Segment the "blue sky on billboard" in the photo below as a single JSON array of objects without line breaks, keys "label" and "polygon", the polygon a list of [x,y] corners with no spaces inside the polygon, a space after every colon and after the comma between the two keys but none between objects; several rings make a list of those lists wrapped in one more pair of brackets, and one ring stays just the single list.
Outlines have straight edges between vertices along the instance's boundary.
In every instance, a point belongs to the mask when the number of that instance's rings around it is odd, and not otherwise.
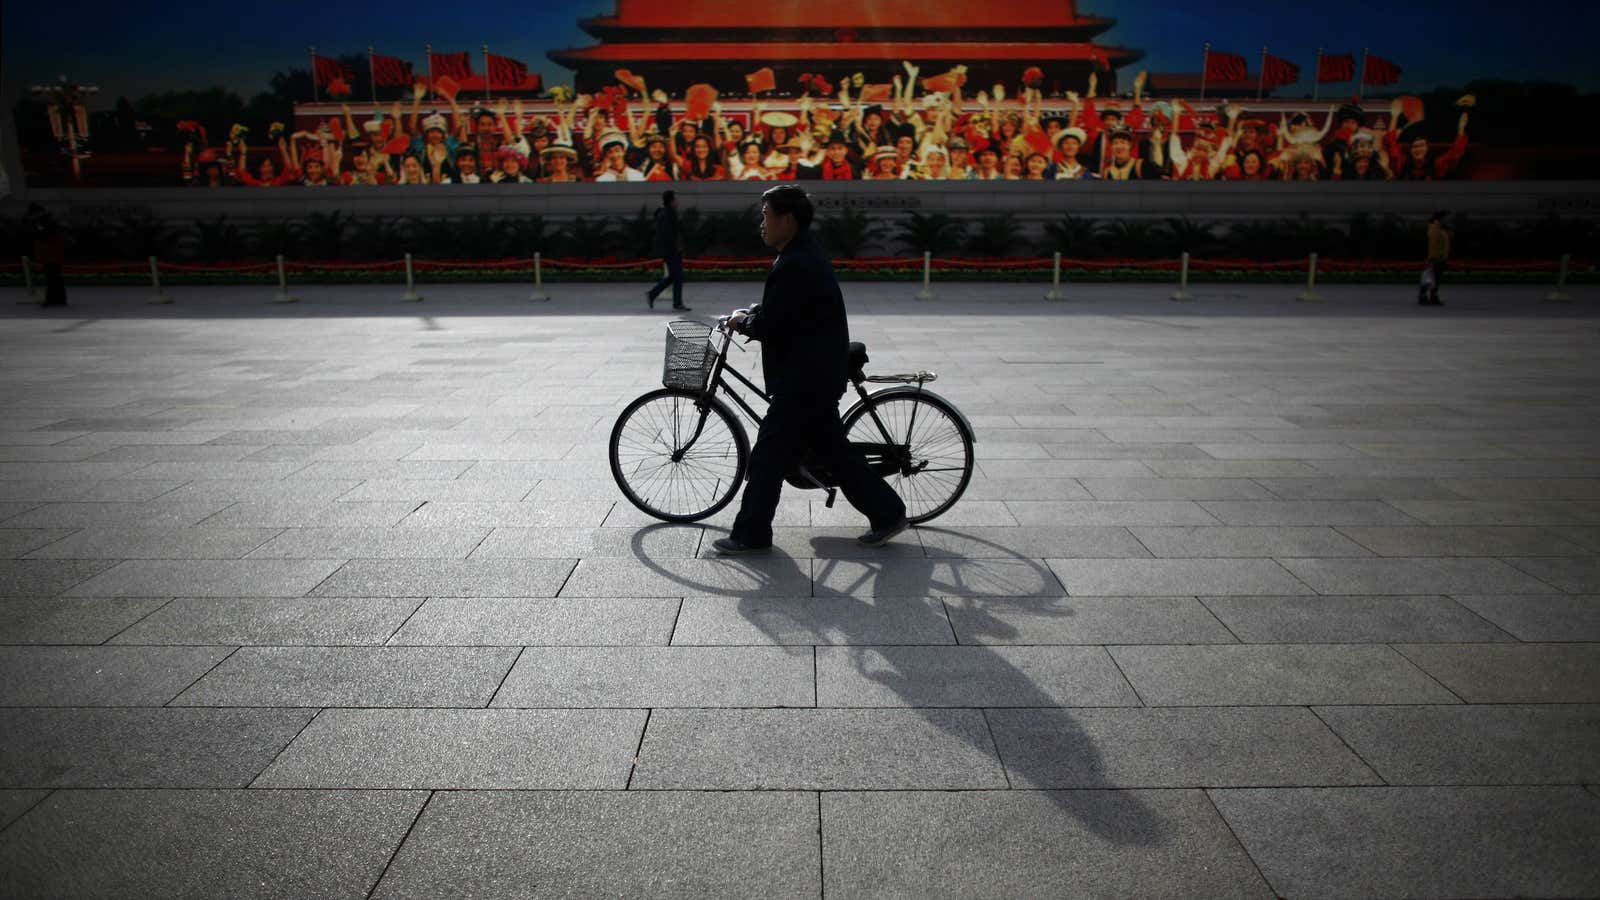
[{"label": "blue sky on billboard", "polygon": [[[570,83],[570,73],[546,58],[546,50],[595,43],[575,25],[580,17],[613,11],[611,1],[401,5],[329,1],[312,4],[180,4],[134,0],[61,3],[6,3],[0,6],[0,55],[10,85],[40,84],[61,75],[102,86],[102,101],[154,92],[221,85],[247,96],[264,89],[273,71],[308,65],[308,44],[329,55],[364,52],[367,46],[423,64],[423,45],[431,42],[437,51],[478,51],[486,41],[493,51],[524,60],[550,84]],[[1101,42],[1143,49],[1147,57],[1136,66],[1158,72],[1198,71],[1202,42],[1250,57],[1253,72],[1262,46],[1301,65],[1302,81],[1281,91],[1286,97],[1309,93],[1316,48],[1359,53],[1363,46],[1405,68],[1401,89],[1424,90],[1485,77],[1568,82],[1587,90],[1600,89],[1600,71],[1591,46],[1600,24],[1600,3],[1527,0],[1514,4],[1476,0],[1417,0],[1401,4],[1383,0],[1288,4],[1202,3],[1191,0],[1081,0],[1079,10],[1120,19]]]}]

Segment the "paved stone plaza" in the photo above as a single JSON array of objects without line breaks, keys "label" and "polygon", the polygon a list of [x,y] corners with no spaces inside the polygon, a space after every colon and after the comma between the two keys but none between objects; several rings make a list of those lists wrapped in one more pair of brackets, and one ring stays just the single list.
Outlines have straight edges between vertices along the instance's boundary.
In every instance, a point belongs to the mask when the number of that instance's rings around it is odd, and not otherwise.
[{"label": "paved stone plaza", "polygon": [[[146,307],[147,289],[75,289],[70,310],[39,311],[0,291],[0,698],[0,889],[9,897],[1265,897],[1600,896],[1600,298],[1544,304],[1540,288],[1447,288],[1444,309],[1416,308],[1411,287],[1329,287],[1321,304],[1294,303],[1295,287],[1198,287],[1194,304],[1168,302],[1168,287],[1072,287],[1068,303],[1043,303],[1039,286],[952,284],[920,304],[908,285],[845,284],[854,329],[880,372],[928,367],[977,426],[979,472],[953,512],[877,551],[857,548],[854,512],[790,490],[781,503],[776,557],[732,562],[709,557],[733,510],[700,527],[654,523],[623,501],[606,468],[606,437],[620,406],[659,380],[663,313],[646,314],[636,285],[553,286],[553,303],[527,303],[523,286],[425,286],[423,304],[399,303],[400,287],[302,287],[296,306],[269,304],[272,288],[169,288],[174,306]],[[759,284],[689,285],[697,315],[749,304]]]}]

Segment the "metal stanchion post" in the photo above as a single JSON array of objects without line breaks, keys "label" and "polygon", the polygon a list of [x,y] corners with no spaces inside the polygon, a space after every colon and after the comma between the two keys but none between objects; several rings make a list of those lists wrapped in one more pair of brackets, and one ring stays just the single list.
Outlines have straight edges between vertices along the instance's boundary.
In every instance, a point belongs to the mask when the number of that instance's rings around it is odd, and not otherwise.
[{"label": "metal stanchion post", "polygon": [[1189,261],[1189,254],[1186,250],[1181,255],[1179,288],[1169,298],[1175,301],[1189,301],[1194,298],[1188,289]]},{"label": "metal stanchion post", "polygon": [[17,302],[28,304],[37,304],[41,302],[42,298],[38,289],[33,283],[30,258],[22,255],[21,259],[25,290],[24,299]]},{"label": "metal stanchion post", "polygon": [[922,288],[916,295],[917,299],[926,300],[932,299],[934,295],[931,289],[931,251],[924,251],[923,279]]},{"label": "metal stanchion post", "polygon": [[1050,290],[1045,294],[1045,299],[1050,300],[1061,300],[1065,298],[1064,292],[1061,289],[1061,252],[1054,252],[1052,285]]},{"label": "metal stanchion post", "polygon": [[1296,296],[1297,301],[1316,301],[1322,299],[1315,289],[1318,255],[1314,252],[1309,254],[1306,289]]},{"label": "metal stanchion post", "polygon": [[533,291],[529,298],[532,301],[547,301],[551,299],[542,286],[542,252],[536,251],[534,259],[534,267],[535,283]]},{"label": "metal stanchion post", "polygon": [[1557,285],[1555,290],[1545,296],[1546,301],[1569,301],[1572,297],[1565,291],[1570,262],[1570,254],[1563,254],[1560,259],[1560,265]]},{"label": "metal stanchion post", "polygon": [[159,279],[158,261],[156,256],[148,257],[151,274],[153,292],[147,303],[152,304],[169,304],[173,302],[163,291]]},{"label": "metal stanchion post", "polygon": [[279,290],[271,302],[278,303],[291,303],[298,302],[298,298],[290,295],[287,289],[287,284],[284,258],[280,253],[276,258],[276,262],[279,286]]},{"label": "metal stanchion post", "polygon": [[400,299],[405,302],[415,302],[422,301],[423,297],[416,292],[414,285],[413,262],[412,254],[407,252],[404,258],[406,282],[406,291]]}]

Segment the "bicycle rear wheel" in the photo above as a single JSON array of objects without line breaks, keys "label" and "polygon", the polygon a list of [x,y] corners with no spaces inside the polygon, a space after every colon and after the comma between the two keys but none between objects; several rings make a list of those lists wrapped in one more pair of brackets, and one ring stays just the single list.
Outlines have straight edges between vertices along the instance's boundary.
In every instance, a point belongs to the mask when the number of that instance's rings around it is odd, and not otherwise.
[{"label": "bicycle rear wheel", "polygon": [[[972,440],[961,426],[958,414],[942,399],[923,394],[896,391],[875,395],[850,414],[843,424],[848,440],[866,453],[870,467],[885,478],[906,504],[908,519],[914,524],[922,524],[948,511],[960,498],[969,483],[975,463]],[[885,445],[885,429],[890,443]]]},{"label": "bicycle rear wheel", "polygon": [[612,475],[626,498],[639,509],[656,518],[672,522],[693,522],[716,514],[732,500],[744,478],[749,455],[747,436],[727,405],[713,398],[702,402],[700,393],[669,388],[653,391],[634,400],[617,419],[610,438],[609,455]]}]

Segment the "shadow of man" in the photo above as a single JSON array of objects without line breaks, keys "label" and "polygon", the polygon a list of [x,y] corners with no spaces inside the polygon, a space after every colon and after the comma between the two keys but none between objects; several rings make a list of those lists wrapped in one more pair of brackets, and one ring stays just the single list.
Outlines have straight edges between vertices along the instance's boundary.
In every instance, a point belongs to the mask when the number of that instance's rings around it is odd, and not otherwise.
[{"label": "shadow of man", "polygon": [[[852,539],[812,538],[813,559],[778,554],[753,560],[706,560],[748,572],[768,586],[810,580],[812,597],[780,597],[758,588],[736,592],[738,613],[758,631],[765,644],[813,649],[817,660],[817,708],[907,709],[999,765],[1008,787],[1039,790],[1099,838],[1118,845],[1158,846],[1167,838],[1164,823],[1136,793],[1082,789],[1114,787],[1098,748],[1066,707],[1072,698],[1053,695],[992,644],[1017,638],[1017,629],[991,614],[980,594],[993,592],[999,579],[1018,594],[1038,596],[1041,616],[1072,615],[1059,582],[1044,565],[976,537],[969,538],[1005,552],[993,559],[932,559],[921,556],[864,556]],[[648,567],[684,586],[686,594],[729,595],[725,585],[705,583],[674,573],[642,553],[642,537],[635,536],[635,556]],[[1006,754],[996,739],[993,718],[1003,717],[1020,725],[1034,752]],[[945,597],[959,600],[961,630],[955,630]],[[1137,699],[1118,672],[1116,677],[1127,696],[1116,705],[1137,705]],[[838,669],[842,662],[871,684],[854,683]],[[997,579],[992,562],[1006,562],[1007,573]],[[1082,649],[1105,655],[1104,647]]]}]

